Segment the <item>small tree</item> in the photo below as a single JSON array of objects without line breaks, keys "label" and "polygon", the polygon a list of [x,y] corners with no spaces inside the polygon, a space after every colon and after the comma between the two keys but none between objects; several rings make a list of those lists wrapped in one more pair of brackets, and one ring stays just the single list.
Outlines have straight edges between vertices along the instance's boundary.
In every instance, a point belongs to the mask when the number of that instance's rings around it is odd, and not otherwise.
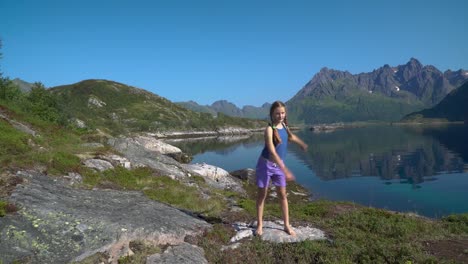
[{"label": "small tree", "polygon": [[[7,78],[3,78],[3,73],[0,67],[0,100],[4,100],[11,101],[21,96],[21,92],[18,87],[17,87]],[[2,46],[2,42],[0,38],[0,49],[1,51]],[[0,51],[0,60],[2,59],[2,54]]]},{"label": "small tree", "polygon": [[54,95],[47,91],[44,85],[39,82],[35,82],[30,92],[26,96],[28,103],[25,110],[38,117],[45,121],[58,122],[60,118],[60,114],[58,109],[57,100]]}]

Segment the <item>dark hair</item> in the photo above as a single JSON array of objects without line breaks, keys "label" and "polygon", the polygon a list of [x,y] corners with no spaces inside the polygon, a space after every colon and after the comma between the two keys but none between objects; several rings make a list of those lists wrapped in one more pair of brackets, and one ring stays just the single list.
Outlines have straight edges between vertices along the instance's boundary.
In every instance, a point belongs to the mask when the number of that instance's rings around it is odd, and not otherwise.
[{"label": "dark hair", "polygon": [[[272,127],[273,131],[273,142],[275,146],[282,143],[281,137],[280,137],[278,132],[276,128],[277,127],[273,125],[273,119],[272,115],[276,108],[283,107],[286,109],[286,105],[282,102],[280,101],[276,101],[271,105],[270,110],[270,119],[271,121],[270,126]],[[285,117],[283,124],[283,125],[287,132],[288,136],[288,141],[291,136],[291,133],[288,126],[287,117]]]}]

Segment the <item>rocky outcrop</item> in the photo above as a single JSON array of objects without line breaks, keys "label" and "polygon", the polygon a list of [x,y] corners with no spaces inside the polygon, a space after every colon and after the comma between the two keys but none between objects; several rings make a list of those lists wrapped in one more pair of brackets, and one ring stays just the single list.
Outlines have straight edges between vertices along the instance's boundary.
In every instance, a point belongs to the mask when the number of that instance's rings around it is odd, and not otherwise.
[{"label": "rocky outcrop", "polygon": [[[301,226],[293,227],[293,229],[296,233],[296,235],[292,236],[286,233],[283,229],[283,222],[281,221],[271,222],[273,221],[263,221],[263,233],[261,236],[261,240],[277,243],[291,243],[303,241],[308,240],[322,240],[327,239],[324,232],[322,230],[314,228],[307,226]],[[236,231],[236,235],[231,238],[230,244],[224,247],[224,249],[231,248],[235,248],[239,246],[241,241],[247,239],[252,239],[255,234],[257,224],[256,222],[251,224],[245,223],[235,223],[233,226]]]},{"label": "rocky outcrop", "polygon": [[152,151],[154,151],[161,154],[165,154],[178,153],[182,152],[180,149],[174,146],[167,144],[162,141],[158,140],[153,137],[145,136],[138,136],[134,138],[135,143],[136,143],[140,145],[145,149]]},{"label": "rocky outcrop", "polygon": [[146,137],[127,138],[123,137],[109,139],[108,143],[115,149],[123,154],[131,163],[131,167],[146,166],[158,171],[162,175],[168,176],[174,179],[182,180],[195,175],[202,176],[210,186],[223,189],[231,189],[241,193],[244,193],[241,183],[227,172],[221,168],[206,164],[182,164],[175,160],[171,155],[183,153],[179,149],[163,142],[157,139]]},{"label": "rocky outcrop", "polygon": [[37,132],[31,128],[29,126],[22,123],[18,122],[15,120],[11,119],[5,114],[0,111],[0,119],[3,119],[9,123],[16,129],[20,131],[31,135],[35,137],[38,136]]},{"label": "rocky outcrop", "polygon": [[[22,171],[17,174],[24,179],[22,184],[18,185],[9,199],[21,209],[16,214],[4,216],[0,222],[0,260],[4,263],[10,263],[16,260],[26,259],[31,263],[65,263],[81,260],[98,252],[106,252],[110,257],[110,262],[116,263],[119,257],[132,253],[129,245],[130,241],[139,240],[148,242],[154,245],[182,245],[182,248],[192,246],[183,244],[185,236],[197,236],[211,227],[204,221],[186,214],[174,208],[149,199],[139,192],[127,192],[111,190],[82,190],[70,188],[60,180],[51,178],[39,173]],[[203,252],[198,252],[197,259],[203,259]],[[177,253],[180,248],[175,247],[173,251]],[[164,258],[171,253],[162,253]]]},{"label": "rocky outcrop", "polygon": [[231,176],[230,173],[219,167],[203,163],[198,163],[194,164],[186,164],[182,166],[193,174],[202,176],[209,185],[216,188],[223,189],[228,189],[233,190],[240,193],[245,193],[245,190],[243,189],[241,181]]},{"label": "rocky outcrop", "polygon": [[96,107],[100,108],[106,105],[108,105],[103,101],[102,101],[98,98],[95,96],[90,96],[88,100],[88,107]]},{"label": "rocky outcrop", "polygon": [[195,264],[193,263],[201,264],[208,263],[204,256],[204,252],[202,248],[186,243],[181,243],[183,244],[168,247],[162,254],[156,254],[148,257],[146,263],[147,264],[171,264],[175,263],[180,264]]},{"label": "rocky outcrop", "polygon": [[114,166],[108,161],[100,159],[87,159],[89,160],[85,160],[84,163],[85,166],[90,168],[95,169],[98,171],[104,171],[110,169],[114,169]]},{"label": "rocky outcrop", "polygon": [[[188,173],[183,168],[180,163],[165,154],[169,153],[169,151],[175,151],[176,148],[166,147],[171,146],[159,140],[154,139],[150,142],[145,138],[138,137],[134,138],[119,137],[117,138],[112,138],[108,140],[108,144],[116,150],[122,153],[131,163],[132,167],[145,166],[152,168],[162,175],[165,175],[175,179],[189,177]],[[180,149],[177,149],[180,153]]]}]

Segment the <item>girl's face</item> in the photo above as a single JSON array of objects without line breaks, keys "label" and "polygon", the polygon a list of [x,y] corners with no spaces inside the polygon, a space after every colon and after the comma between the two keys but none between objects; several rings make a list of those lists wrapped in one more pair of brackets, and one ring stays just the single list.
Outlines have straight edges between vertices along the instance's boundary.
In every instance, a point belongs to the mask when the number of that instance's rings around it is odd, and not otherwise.
[{"label": "girl's face", "polygon": [[272,121],[277,124],[283,122],[286,116],[286,112],[285,107],[278,107],[273,111],[272,116]]}]

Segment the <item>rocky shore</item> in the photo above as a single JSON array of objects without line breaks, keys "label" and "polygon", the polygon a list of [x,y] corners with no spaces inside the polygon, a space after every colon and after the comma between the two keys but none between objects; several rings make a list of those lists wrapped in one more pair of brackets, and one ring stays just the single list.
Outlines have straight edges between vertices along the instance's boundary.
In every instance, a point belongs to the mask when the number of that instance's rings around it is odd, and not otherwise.
[{"label": "rocky shore", "polygon": [[257,128],[249,129],[237,127],[224,127],[216,130],[198,131],[189,130],[183,131],[169,131],[154,133],[147,133],[147,136],[153,137],[159,139],[163,139],[168,138],[172,139],[181,138],[187,138],[208,137],[212,137],[235,136],[250,135],[253,133],[263,132],[264,128]]},{"label": "rocky shore", "polygon": [[[80,188],[83,178],[79,173],[71,173],[57,177],[50,177],[39,171],[31,170],[20,170],[13,175],[20,183],[13,189],[8,201],[16,206],[19,210],[0,219],[0,263],[11,263],[18,260],[30,263],[67,263],[81,261],[93,255],[102,253],[108,256],[105,263],[117,263],[120,258],[134,254],[130,243],[140,241],[156,246],[165,245],[165,251],[147,256],[146,263],[208,263],[201,248],[186,241],[190,237],[199,236],[212,228],[212,224],[190,212],[184,211],[150,199],[140,192],[99,188],[91,190]],[[145,135],[130,137],[119,137],[109,139],[106,145],[114,149],[115,153],[101,154],[91,157],[81,156],[82,164],[96,171],[104,171],[122,167],[129,169],[149,167],[161,175],[167,176],[188,185],[193,185],[191,178],[195,176],[202,177],[211,188],[231,191],[241,195],[245,195],[244,183],[253,181],[253,169],[247,169],[230,173],[221,168],[206,164],[188,164],[181,150],[154,137]],[[309,226],[294,226],[298,236],[292,238],[281,230],[281,223],[266,222],[262,239],[279,243],[286,243],[327,238],[324,232]],[[253,238],[256,222],[236,222],[232,227],[235,233],[230,242],[224,246],[228,248],[236,248],[244,241]],[[232,201],[226,211],[243,210]],[[182,133],[164,134],[164,137],[186,135]],[[87,146],[101,147],[102,143],[94,143]],[[209,194],[203,194],[203,187],[199,191],[209,199]],[[233,129],[222,133],[234,133]],[[251,133],[251,131],[237,131],[244,133]]]}]

